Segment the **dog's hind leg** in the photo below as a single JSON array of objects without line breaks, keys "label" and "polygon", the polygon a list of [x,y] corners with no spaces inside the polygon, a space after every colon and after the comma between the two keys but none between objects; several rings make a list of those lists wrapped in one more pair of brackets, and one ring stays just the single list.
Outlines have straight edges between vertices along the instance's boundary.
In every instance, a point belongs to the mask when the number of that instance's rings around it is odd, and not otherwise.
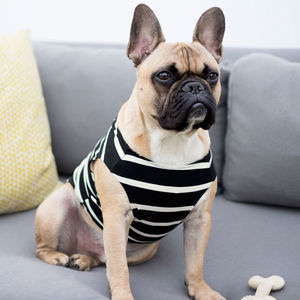
[{"label": "dog's hind leg", "polygon": [[62,227],[67,214],[68,207],[72,200],[73,195],[72,187],[68,184],[66,184],[56,190],[38,207],[35,218],[35,225],[36,249],[36,256],[50,264],[66,266],[69,262],[69,255],[59,251],[59,245]]},{"label": "dog's hind leg", "polygon": [[55,191],[41,204],[37,210],[35,221],[36,243],[37,243],[36,252],[37,257],[50,264],[61,265],[78,270],[87,271],[94,267],[98,266],[105,261],[105,256],[103,246],[102,230],[92,227],[96,226],[89,220],[89,217],[84,218],[86,212],[80,207],[79,202],[71,185],[67,183]]}]

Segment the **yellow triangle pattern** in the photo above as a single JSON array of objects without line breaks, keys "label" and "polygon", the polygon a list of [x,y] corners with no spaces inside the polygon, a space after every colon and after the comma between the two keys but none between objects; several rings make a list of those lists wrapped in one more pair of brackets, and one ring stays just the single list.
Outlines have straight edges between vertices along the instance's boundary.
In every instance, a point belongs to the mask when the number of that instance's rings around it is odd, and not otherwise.
[{"label": "yellow triangle pattern", "polygon": [[58,179],[55,162],[51,147],[50,129],[38,71],[33,53],[28,30],[0,36],[0,213],[9,213],[33,208],[41,202],[57,185]]}]

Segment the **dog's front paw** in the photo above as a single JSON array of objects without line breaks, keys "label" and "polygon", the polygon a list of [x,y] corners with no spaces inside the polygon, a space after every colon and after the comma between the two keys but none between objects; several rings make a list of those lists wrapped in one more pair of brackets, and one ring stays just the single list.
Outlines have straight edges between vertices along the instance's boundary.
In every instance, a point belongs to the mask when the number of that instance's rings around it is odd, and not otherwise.
[{"label": "dog's front paw", "polygon": [[187,285],[189,295],[192,300],[226,300],[224,297],[217,292],[213,290],[203,281],[201,282],[192,284],[192,283]]},{"label": "dog's front paw", "polygon": [[131,295],[133,294],[130,294],[126,295],[120,295],[112,296],[111,300],[134,300],[133,296]]},{"label": "dog's front paw", "polygon": [[76,270],[84,271],[88,271],[92,268],[100,264],[100,263],[99,259],[87,255],[79,254],[73,254],[69,259],[69,260],[65,266]]}]

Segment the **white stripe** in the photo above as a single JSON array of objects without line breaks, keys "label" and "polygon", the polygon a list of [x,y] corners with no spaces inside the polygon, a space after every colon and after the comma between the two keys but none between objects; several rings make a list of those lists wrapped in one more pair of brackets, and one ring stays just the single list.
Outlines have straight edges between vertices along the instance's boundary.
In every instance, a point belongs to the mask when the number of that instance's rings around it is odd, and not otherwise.
[{"label": "white stripe", "polygon": [[89,199],[85,199],[87,200],[85,202],[88,207],[87,208],[89,214],[93,216],[96,221],[103,227],[103,224],[102,223],[95,214],[89,203]]},{"label": "white stripe", "polygon": [[198,191],[209,188],[209,186],[214,182],[209,182],[204,184],[191,186],[184,187],[168,186],[161,185],[143,182],[144,181],[139,181],[132,179],[127,178],[117,175],[113,173],[113,174],[119,181],[120,182],[128,185],[133,186],[140,188],[157,191],[161,192],[165,192],[177,194],[178,193],[186,193]]},{"label": "white stripe", "polygon": [[100,207],[101,212],[102,211],[101,206],[98,205],[97,200],[92,194],[91,196],[91,200],[96,204],[99,209]]},{"label": "white stripe", "polygon": [[87,165],[86,163],[87,157],[83,160],[84,164],[82,171],[83,181],[85,189],[85,190],[89,195],[88,190],[87,183],[87,179],[86,174],[87,176],[86,171],[86,165]]},{"label": "white stripe", "polygon": [[73,175],[73,179],[75,179],[74,183],[75,187],[75,192],[78,197],[79,198],[81,203],[83,203],[83,200],[80,189],[80,185],[79,181],[81,172],[82,172],[82,168],[84,167],[84,160],[83,160],[80,165],[76,168]]},{"label": "white stripe", "polygon": [[133,203],[130,203],[132,209],[145,210],[160,212],[174,212],[185,211],[189,211],[195,206],[191,206],[173,207],[164,207],[145,205]]},{"label": "white stripe", "polygon": [[106,149],[107,140],[111,129],[112,128],[110,125],[110,127],[105,138],[105,140],[102,153],[101,154],[101,160],[104,161],[104,157]]},{"label": "white stripe", "polygon": [[[144,242],[133,238],[129,236],[128,235],[128,239],[136,242],[143,243],[147,243],[149,242]],[[149,243],[151,243],[150,241]]]},{"label": "white stripe", "polygon": [[97,152],[95,152],[92,158],[92,160],[95,160],[97,156],[101,149],[103,143],[105,139],[105,138],[104,136],[101,140],[99,147],[97,150]]},{"label": "white stripe", "polygon": [[126,154],[124,154],[124,152],[120,144],[119,140],[117,136],[117,128],[115,123],[114,135],[115,133],[114,140],[114,144],[118,154],[121,159],[122,160],[131,162],[146,166],[163,169],[174,170],[186,170],[203,169],[210,168],[212,162],[212,158],[211,149],[210,152],[210,158],[209,162],[204,162],[186,165],[182,166],[178,166],[163,164],[159,164],[152,161],[150,161],[134,156]]},{"label": "white stripe", "polygon": [[124,152],[121,146],[117,137],[117,129],[115,129],[114,132],[115,136],[114,137],[114,144],[118,154],[121,159],[124,157]]},{"label": "white stripe", "polygon": [[92,196],[97,197],[97,196],[94,192],[94,191],[91,186],[90,183],[89,177],[87,177],[86,180],[88,184],[89,190],[91,192]]},{"label": "white stripe", "polygon": [[88,177],[89,161],[89,156],[85,159],[85,165],[83,169],[83,173],[85,189],[86,189],[87,193],[91,192],[91,193],[95,198],[96,196],[90,184],[89,175]]},{"label": "white stripe", "polygon": [[152,226],[169,226],[176,225],[182,222],[180,219],[180,221],[166,222],[152,222],[144,220],[135,219],[135,222],[140,223],[141,223]]},{"label": "white stripe", "polygon": [[160,164],[158,164],[152,161],[149,161],[130,155],[127,154],[122,157],[120,156],[122,160],[131,162],[146,166],[163,169],[174,170],[187,170],[202,169],[206,169],[210,168],[212,160],[212,156],[210,157],[210,161],[208,162],[203,162],[189,165],[179,166],[175,166]]},{"label": "white stripe", "polygon": [[182,166],[178,166],[163,164],[159,164],[152,161],[150,161],[134,156],[127,154],[125,154],[120,144],[119,140],[117,136],[117,128],[115,124],[115,128],[114,133],[115,134],[114,141],[115,147],[119,156],[122,160],[128,161],[145,166],[162,169],[173,170],[188,170],[205,169],[209,169],[211,165],[212,159],[211,149],[210,151],[210,158],[209,162],[204,162],[193,164],[186,165]]},{"label": "white stripe", "polygon": [[154,238],[162,237],[166,235],[167,235],[167,233],[161,234],[150,234],[144,233],[138,230],[131,226],[130,225],[130,229],[139,234],[140,235],[147,237]]}]

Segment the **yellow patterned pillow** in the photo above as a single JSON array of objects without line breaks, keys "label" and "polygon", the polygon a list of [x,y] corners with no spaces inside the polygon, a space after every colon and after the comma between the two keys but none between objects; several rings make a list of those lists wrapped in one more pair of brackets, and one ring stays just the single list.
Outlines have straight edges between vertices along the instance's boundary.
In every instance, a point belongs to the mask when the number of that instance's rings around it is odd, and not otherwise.
[{"label": "yellow patterned pillow", "polygon": [[0,214],[15,212],[32,208],[39,204],[58,184],[58,177],[54,158],[51,149],[50,130],[37,67],[33,53],[28,30],[0,36]]}]

